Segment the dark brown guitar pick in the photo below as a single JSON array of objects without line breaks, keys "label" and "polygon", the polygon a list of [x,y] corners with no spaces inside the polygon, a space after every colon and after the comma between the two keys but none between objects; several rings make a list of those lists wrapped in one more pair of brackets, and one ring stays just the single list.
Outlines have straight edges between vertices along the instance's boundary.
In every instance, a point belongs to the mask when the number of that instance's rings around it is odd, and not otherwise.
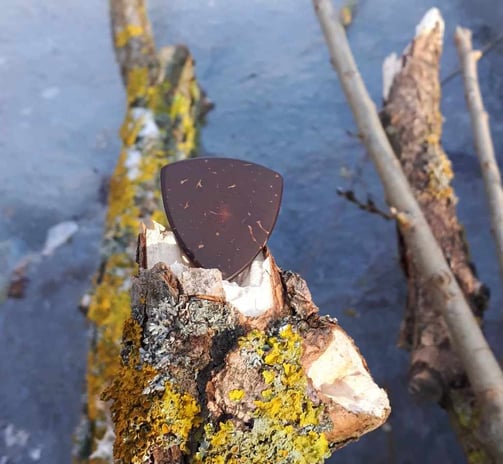
[{"label": "dark brown guitar pick", "polygon": [[216,268],[221,271],[224,279],[231,279],[249,265],[266,244],[276,222],[282,197],[283,183],[282,177],[277,173],[260,165],[240,160],[225,158],[197,158],[169,164],[161,169],[161,184],[164,207],[171,227],[179,245],[194,264],[206,268]]}]

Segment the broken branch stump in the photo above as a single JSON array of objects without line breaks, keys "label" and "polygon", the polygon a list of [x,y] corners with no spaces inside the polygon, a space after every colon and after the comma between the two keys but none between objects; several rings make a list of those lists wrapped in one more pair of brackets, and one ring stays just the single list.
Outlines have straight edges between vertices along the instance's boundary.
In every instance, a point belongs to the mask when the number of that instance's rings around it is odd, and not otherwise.
[{"label": "broken branch stump", "polygon": [[167,464],[172,463],[271,463],[312,464],[324,462],[331,452],[381,425],[390,412],[387,394],[373,382],[364,360],[354,343],[334,319],[319,315],[306,284],[296,273],[280,271],[266,248],[251,265],[231,282],[222,280],[220,270],[192,268],[177,246],[172,232],[155,223],[143,228],[139,243],[139,260],[143,267],[132,288],[132,315],[125,324],[122,350],[122,364],[104,398],[110,401],[115,433],[114,459],[118,462]]}]

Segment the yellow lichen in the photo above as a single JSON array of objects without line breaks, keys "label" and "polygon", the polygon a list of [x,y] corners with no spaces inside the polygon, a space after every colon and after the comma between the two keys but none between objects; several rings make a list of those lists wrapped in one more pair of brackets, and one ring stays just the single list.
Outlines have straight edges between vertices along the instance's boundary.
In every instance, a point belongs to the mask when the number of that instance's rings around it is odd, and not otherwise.
[{"label": "yellow lichen", "polygon": [[177,443],[183,451],[187,451],[186,444],[190,433],[193,428],[199,426],[201,422],[199,415],[200,411],[199,405],[193,397],[186,393],[178,393],[172,383],[166,381],[165,390],[160,401],[154,403],[151,409],[152,420],[161,425],[163,434],[175,435]]},{"label": "yellow lichen", "polygon": [[133,119],[129,111],[124,122],[120,129],[120,135],[124,145],[124,147],[131,147],[135,142],[142,127],[143,123],[142,118]]},{"label": "yellow lichen", "polygon": [[135,237],[139,224],[139,209],[135,202],[135,187],[133,182],[128,178],[126,165],[127,155],[127,151],[122,149],[116,169],[110,181],[110,186],[108,203],[109,205],[106,221],[106,227],[110,230],[118,229],[120,235]]},{"label": "yellow lichen", "polygon": [[135,37],[141,36],[144,32],[143,27],[139,25],[129,24],[121,30],[115,34],[115,45],[117,48],[121,48],[125,46],[129,41],[131,39]]},{"label": "yellow lichen", "polygon": [[88,317],[96,326],[99,332],[94,348],[89,352],[88,359],[87,391],[88,395],[88,416],[92,421],[97,418],[99,399],[104,387],[108,385],[118,368],[119,364],[120,343],[122,334],[123,324],[130,314],[130,304],[129,289],[126,283],[129,278],[132,261],[130,257],[124,254],[111,255],[106,264],[101,282],[96,288],[88,310]]},{"label": "yellow lichen", "polygon": [[127,88],[126,92],[129,105],[136,100],[148,97],[153,91],[149,84],[149,69],[145,67],[135,67],[130,70],[128,74],[127,84]]},{"label": "yellow lichen", "polygon": [[195,145],[195,136],[196,132],[194,127],[193,120],[190,114],[191,99],[182,93],[180,92],[175,95],[170,112],[170,116],[174,119],[178,119],[179,123],[180,131],[184,134],[183,138],[179,137],[180,141],[179,145],[181,150],[186,151],[192,151]]},{"label": "yellow lichen", "polygon": [[229,392],[229,399],[233,401],[239,401],[243,398],[245,394],[244,390],[238,389],[234,389]]},{"label": "yellow lichen", "polygon": [[[239,347],[245,353],[254,353],[260,356],[263,368],[262,377],[271,386],[259,393],[261,398],[254,401],[256,408],[252,411],[253,425],[250,430],[238,428],[229,420],[215,426],[209,423],[204,427],[206,443],[196,455],[195,463],[215,464],[219,463],[254,464],[273,462],[277,464],[313,464],[323,462],[329,453],[329,443],[323,431],[325,426],[322,406],[315,406],[306,393],[307,387],[307,379],[302,370],[301,362],[302,350],[302,338],[288,324],[275,336],[268,336],[258,331],[253,331],[239,341]],[[229,395],[234,395],[235,389]]]},{"label": "yellow lichen", "polygon": [[492,459],[488,456],[486,452],[480,449],[478,450],[472,450],[472,451],[468,453],[467,460],[468,458],[468,464],[486,464],[492,462]]},{"label": "yellow lichen", "polygon": [[154,448],[159,446],[168,448],[172,446],[177,446],[186,451],[190,433],[194,427],[198,427],[201,422],[199,415],[200,409],[195,399],[188,394],[178,392],[171,382],[166,381],[164,392],[145,393],[144,391],[156,374],[155,368],[140,363],[141,327],[132,319],[128,319],[124,328],[124,340],[130,348],[127,361],[115,375],[113,384],[106,390],[103,396],[104,400],[113,400],[111,408],[115,425],[116,439],[114,450],[114,458],[120,462],[127,462],[133,464],[142,464]]},{"label": "yellow lichen", "polygon": [[262,373],[262,375],[264,379],[264,381],[268,384],[272,383],[275,377],[275,375],[274,371],[270,370],[264,370]]}]

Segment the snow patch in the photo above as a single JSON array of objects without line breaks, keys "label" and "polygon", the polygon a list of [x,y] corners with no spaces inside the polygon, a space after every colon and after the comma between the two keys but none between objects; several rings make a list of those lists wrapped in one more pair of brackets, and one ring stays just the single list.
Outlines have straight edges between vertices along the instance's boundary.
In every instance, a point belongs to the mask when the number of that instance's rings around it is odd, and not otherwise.
[{"label": "snow patch", "polygon": [[382,68],[383,92],[383,100],[387,101],[396,75],[401,71],[402,67],[402,59],[398,57],[396,53],[392,53],[386,57],[383,63]]},{"label": "snow patch", "polygon": [[127,157],[125,161],[125,166],[127,169],[127,175],[129,180],[133,180],[137,178],[140,173],[140,169],[139,169],[141,158],[141,151],[134,149],[129,149],[127,152]]},{"label": "snow patch", "polygon": [[26,446],[27,442],[29,438],[29,434],[26,430],[16,428],[13,424],[8,424],[4,431],[4,439],[6,447],[9,448],[16,446],[22,447]]},{"label": "snow patch", "polygon": [[138,134],[139,137],[144,138],[150,139],[154,138],[158,138],[160,133],[159,129],[155,120],[154,114],[151,110],[143,108],[133,108],[131,111],[132,118],[136,121],[141,119],[142,125]]},{"label": "snow patch", "polygon": [[107,423],[107,427],[105,433],[101,439],[96,439],[96,447],[92,454],[88,457],[91,459],[100,459],[106,462],[113,462],[113,447],[115,440],[115,434],[113,429],[113,425]]},{"label": "snow patch", "polygon": [[416,27],[416,37],[420,35],[428,33],[435,29],[435,27],[439,26],[441,35],[443,36],[445,27],[443,19],[441,14],[438,8],[434,7],[434,8],[429,9],[420,22]]},{"label": "snow patch", "polygon": [[38,448],[34,448],[29,451],[29,457],[34,461],[39,461],[41,457],[41,453],[42,451],[40,447],[36,447]]},{"label": "snow patch", "polygon": [[45,244],[41,254],[44,256],[48,256],[52,254],[59,247],[65,243],[77,232],[79,227],[76,222],[72,221],[65,221],[67,222],[62,222],[52,227],[48,230]]}]

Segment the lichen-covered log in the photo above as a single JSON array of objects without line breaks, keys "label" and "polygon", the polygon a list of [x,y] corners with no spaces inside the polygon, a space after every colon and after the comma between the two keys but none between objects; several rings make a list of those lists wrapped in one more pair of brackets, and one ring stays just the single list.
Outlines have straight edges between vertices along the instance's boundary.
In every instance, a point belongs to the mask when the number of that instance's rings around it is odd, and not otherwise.
[{"label": "lichen-covered log", "polygon": [[108,427],[110,421],[108,408],[99,398],[120,365],[120,344],[124,321],[130,316],[130,297],[131,275],[136,272],[135,256],[138,226],[141,220],[150,217],[164,222],[158,176],[161,167],[170,161],[190,157],[196,151],[200,123],[207,108],[205,99],[195,79],[193,61],[188,50],[182,46],[162,48],[156,55],[143,1],[112,1],[111,6],[115,48],[127,88],[127,108],[125,120],[120,131],[123,145],[115,171],[111,177],[104,237],[102,245],[102,261],[92,289],[87,299],[87,316],[91,324],[91,342],[88,357],[86,406],[84,416],[76,438],[75,461],[98,464],[112,462],[112,455],[107,455],[105,443],[113,439]]},{"label": "lichen-covered log", "polygon": [[[443,252],[458,283],[477,318],[481,318],[488,301],[488,290],[478,279],[470,259],[463,229],[456,216],[457,199],[451,185],[453,175],[450,162],[441,145],[442,116],[440,110],[439,63],[442,47],[444,25],[438,10],[432,9],[418,27],[414,40],[405,50],[401,57],[391,56],[384,62],[384,108],[382,114],[383,123],[404,171],[431,229]],[[411,363],[409,377],[409,389],[415,396],[438,402],[448,410],[470,462],[479,463],[491,462],[476,436],[478,413],[474,406],[474,398],[461,362],[454,350],[448,328],[439,308],[432,299],[431,288],[436,282],[423,280],[399,232],[399,243],[403,268],[408,280],[407,306],[400,338],[400,345],[411,351]]]},{"label": "lichen-covered log", "polygon": [[387,394],[373,382],[365,362],[353,341],[333,319],[319,315],[305,282],[293,272],[281,272],[267,250],[260,253],[251,266],[231,282],[222,280],[220,270],[192,268],[177,246],[173,233],[152,222],[139,236],[140,262],[149,269],[141,269],[132,289],[132,316],[126,321],[122,350],[122,366],[103,398],[110,401],[116,436],[113,459],[117,462],[137,464],[142,463],[261,463],[319,464],[333,451],[384,423],[390,411]]}]

